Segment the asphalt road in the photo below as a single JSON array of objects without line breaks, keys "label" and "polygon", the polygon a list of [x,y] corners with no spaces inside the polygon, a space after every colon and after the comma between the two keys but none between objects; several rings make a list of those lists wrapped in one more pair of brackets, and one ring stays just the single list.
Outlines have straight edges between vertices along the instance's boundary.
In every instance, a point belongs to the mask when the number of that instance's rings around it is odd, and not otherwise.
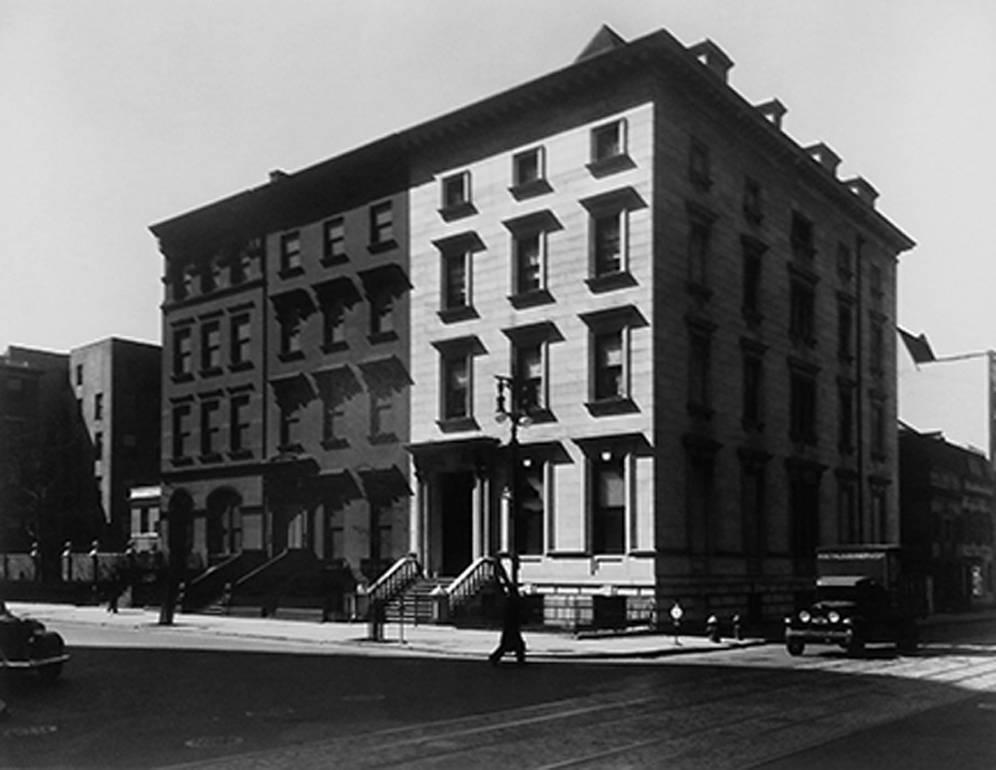
[{"label": "asphalt road", "polygon": [[996,763],[996,637],[989,628],[972,628],[960,638],[939,639],[917,656],[899,657],[885,648],[856,661],[828,648],[790,659],[779,646],[617,664],[541,663],[493,668],[482,661],[384,655],[247,639],[201,638],[164,629],[114,629],[79,626],[60,628],[74,649],[64,680],[49,688],[29,680],[6,680],[0,687],[11,713],[0,725],[0,767],[137,768],[175,766],[238,768],[412,767],[416,768],[525,767],[812,768],[954,768],[992,770]]}]

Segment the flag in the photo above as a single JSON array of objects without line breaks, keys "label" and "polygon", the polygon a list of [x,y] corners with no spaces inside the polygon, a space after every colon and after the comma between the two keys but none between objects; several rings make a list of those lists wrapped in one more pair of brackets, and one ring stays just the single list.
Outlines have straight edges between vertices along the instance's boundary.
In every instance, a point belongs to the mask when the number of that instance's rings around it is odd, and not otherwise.
[{"label": "flag", "polygon": [[902,339],[905,344],[908,351],[915,364],[929,363],[937,360],[931,347],[924,333],[914,336],[902,329],[897,327]]}]

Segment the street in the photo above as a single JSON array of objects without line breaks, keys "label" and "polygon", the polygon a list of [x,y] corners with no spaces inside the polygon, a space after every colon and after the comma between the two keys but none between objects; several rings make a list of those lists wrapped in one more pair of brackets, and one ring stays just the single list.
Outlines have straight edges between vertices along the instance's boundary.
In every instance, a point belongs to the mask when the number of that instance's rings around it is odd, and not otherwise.
[{"label": "street", "polygon": [[784,768],[937,767],[956,762],[960,770],[996,767],[996,636],[990,626],[979,624],[934,639],[916,656],[898,657],[889,649],[873,649],[863,659],[851,659],[830,648],[813,648],[800,658],[790,658],[779,645],[624,662],[537,661],[494,668],[482,660],[399,655],[397,648],[348,649],[282,641],[205,637],[168,629],[87,627],[61,626],[74,654],[62,681],[51,687],[29,680],[5,680],[1,694],[11,713],[0,725],[0,764],[4,767],[200,767],[223,768],[432,767],[559,767]]}]

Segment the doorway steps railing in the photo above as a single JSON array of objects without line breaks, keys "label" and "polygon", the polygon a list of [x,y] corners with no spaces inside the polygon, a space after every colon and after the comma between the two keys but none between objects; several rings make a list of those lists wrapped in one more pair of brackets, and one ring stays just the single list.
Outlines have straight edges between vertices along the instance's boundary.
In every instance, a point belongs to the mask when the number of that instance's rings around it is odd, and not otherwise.
[{"label": "doorway steps railing", "polygon": [[229,557],[199,574],[186,585],[181,610],[186,611],[196,611],[204,609],[219,601],[224,596],[226,584],[234,584],[246,575],[255,570],[266,562],[266,554],[261,550],[245,550]]},{"label": "doorway steps railing", "polygon": [[409,625],[430,624],[436,620],[436,612],[437,596],[440,590],[444,591],[452,581],[452,578],[439,577],[435,578],[419,578],[386,604],[384,616],[385,622],[396,623],[402,622]]}]

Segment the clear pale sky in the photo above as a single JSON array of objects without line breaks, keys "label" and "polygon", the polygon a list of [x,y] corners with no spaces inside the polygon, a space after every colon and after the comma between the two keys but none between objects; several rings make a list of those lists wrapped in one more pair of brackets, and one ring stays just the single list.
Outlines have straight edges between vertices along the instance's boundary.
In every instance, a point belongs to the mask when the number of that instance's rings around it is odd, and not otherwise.
[{"label": "clear pale sky", "polygon": [[996,218],[996,3],[988,0],[340,0],[286,2],[251,0],[0,0],[0,350],[10,343],[63,351],[110,335],[159,342],[162,262],[148,225],[265,181],[269,169],[296,170],[569,64],[603,22],[630,41],[663,27],[688,46],[710,37],[735,61],[730,83],[752,103],[778,96],[789,109],[783,128],[802,145],[824,140],[842,157],[841,176],[862,175],[880,190],[879,209],[919,244],[901,260],[899,323],[914,332],[926,331],[938,355],[996,347],[995,257],[991,225]]}]

